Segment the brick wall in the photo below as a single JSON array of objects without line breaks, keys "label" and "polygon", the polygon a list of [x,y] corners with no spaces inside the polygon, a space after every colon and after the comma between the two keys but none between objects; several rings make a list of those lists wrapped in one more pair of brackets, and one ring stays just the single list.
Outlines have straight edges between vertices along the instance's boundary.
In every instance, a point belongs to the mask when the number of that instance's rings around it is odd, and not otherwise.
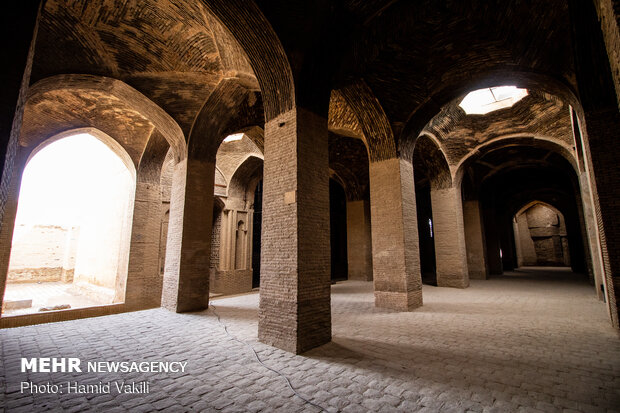
[{"label": "brick wall", "polygon": [[77,242],[79,235],[79,227],[66,227],[50,225],[23,225],[16,225],[13,237],[8,276],[8,282],[27,282],[58,281],[71,282],[73,278]]},{"label": "brick wall", "polygon": [[615,87],[618,101],[618,105],[620,108],[620,2],[617,0],[596,0],[595,3],[603,34]]}]

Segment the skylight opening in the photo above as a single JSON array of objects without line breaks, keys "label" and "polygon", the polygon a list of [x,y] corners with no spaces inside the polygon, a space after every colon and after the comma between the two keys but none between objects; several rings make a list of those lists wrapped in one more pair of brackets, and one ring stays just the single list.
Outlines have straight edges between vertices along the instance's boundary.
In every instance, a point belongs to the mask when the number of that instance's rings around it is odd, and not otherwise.
[{"label": "skylight opening", "polygon": [[459,105],[468,115],[473,114],[486,114],[496,110],[507,108],[512,106],[524,97],[528,95],[527,89],[521,89],[514,86],[501,86],[476,90],[466,95]]},{"label": "skylight opening", "polygon": [[233,134],[226,137],[223,142],[228,142],[237,141],[242,139],[244,135],[243,133],[236,133],[238,134]]}]

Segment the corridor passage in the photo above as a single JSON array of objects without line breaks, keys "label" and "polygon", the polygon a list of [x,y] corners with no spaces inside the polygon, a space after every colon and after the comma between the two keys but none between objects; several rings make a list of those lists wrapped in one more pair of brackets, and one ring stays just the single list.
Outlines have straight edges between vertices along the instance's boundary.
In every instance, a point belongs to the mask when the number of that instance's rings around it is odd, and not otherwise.
[{"label": "corridor passage", "polygon": [[[265,364],[287,376],[297,392],[328,411],[357,412],[373,411],[480,412],[599,412],[620,411],[620,338],[609,322],[606,309],[583,276],[561,269],[529,268],[484,281],[471,280],[471,287],[465,290],[424,286],[424,306],[408,314],[374,308],[371,282],[344,281],[332,286],[333,342],[298,356],[257,342],[258,293],[212,300],[212,304],[232,335],[251,344]],[[1,353],[0,402],[9,412],[58,411],[165,411],[286,412],[320,410],[295,396],[281,377],[257,363],[250,349],[227,335],[211,309],[202,313],[178,314],[159,309],[59,323],[0,330]],[[152,373],[130,372],[21,373],[20,357],[79,357],[84,368],[87,362],[110,361],[187,362],[185,372]],[[67,382],[91,385],[120,382],[149,382],[149,394],[118,393],[113,386],[109,394],[67,392]],[[22,382],[64,385],[64,393],[39,394],[19,390]]]}]

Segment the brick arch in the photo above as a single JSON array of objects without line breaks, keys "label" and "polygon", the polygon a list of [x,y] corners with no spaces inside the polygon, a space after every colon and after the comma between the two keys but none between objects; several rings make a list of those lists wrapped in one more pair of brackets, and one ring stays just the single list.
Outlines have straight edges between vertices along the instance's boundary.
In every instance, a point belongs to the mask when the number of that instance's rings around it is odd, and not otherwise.
[{"label": "brick arch", "polygon": [[264,120],[268,121],[283,113],[295,108],[295,91],[293,75],[289,61],[283,46],[275,31],[254,0],[202,0],[205,5],[211,12],[233,36],[246,54],[254,72],[263,95],[264,103]]},{"label": "brick arch", "polygon": [[493,70],[472,74],[469,81],[461,81],[457,83],[445,83],[441,89],[431,96],[421,105],[411,112],[403,129],[399,136],[398,143],[399,150],[405,157],[413,153],[415,142],[427,123],[440,112],[442,107],[471,91],[489,87],[504,85],[511,85],[530,90],[535,90],[553,95],[567,103],[576,109],[578,113],[582,113],[581,104],[573,88],[553,75],[525,70]]},{"label": "brick arch", "polygon": [[417,140],[415,146],[413,156],[414,173],[423,171],[427,176],[433,189],[443,189],[452,187],[453,181],[450,169],[444,152],[438,140],[429,134],[422,134]]},{"label": "brick arch", "polygon": [[[126,211],[127,215],[124,225],[140,219],[140,214],[134,211],[135,200],[133,192],[140,181],[140,172],[130,155],[119,141],[100,130],[94,127],[87,127],[71,128],[70,123],[66,129],[47,137],[39,135],[37,140],[30,140],[31,146],[19,146],[14,168],[10,180],[9,195],[6,212],[2,218],[0,237],[9,241],[2,243],[0,250],[0,280],[1,290],[4,291],[4,286],[8,275],[9,259],[11,252],[13,234],[18,207],[18,203],[23,175],[28,163],[42,150],[48,146],[71,136],[79,134],[88,134],[100,141],[120,159],[131,175],[131,187]],[[123,253],[118,256],[119,274],[124,274],[123,268],[127,265],[126,276],[116,281],[114,303],[109,305],[104,305],[101,309],[116,307],[117,308],[130,308],[134,303],[128,302],[124,296],[127,291],[127,287],[133,280],[129,265],[131,246],[130,231],[123,229],[119,249]],[[97,313],[97,309],[92,312]]]},{"label": "brick arch", "polygon": [[214,199],[214,212],[213,210],[214,216],[223,210],[225,206],[225,203],[220,196],[215,196]]},{"label": "brick arch", "polygon": [[177,161],[184,159],[186,155],[185,140],[181,129],[171,116],[149,99],[130,86],[119,80],[100,76],[70,74],[54,76],[40,80],[30,87],[24,113],[24,120],[20,137],[20,145],[35,147],[49,136],[65,130],[86,127],[94,127],[115,138],[131,157],[137,167],[152,132],[156,130],[164,137],[173,151]]},{"label": "brick arch", "polygon": [[[78,132],[88,132],[106,143],[130,167],[135,179],[135,207],[131,224],[133,237],[129,247],[127,277],[125,281],[125,302],[122,307],[125,311],[159,306],[161,297],[161,282],[157,268],[158,262],[149,258],[158,255],[159,236],[153,235],[159,233],[161,200],[160,182],[161,170],[169,151],[171,163],[178,163],[187,157],[185,138],[179,125],[160,107],[136,90],[119,80],[99,76],[68,74],[41,79],[30,88],[24,112],[24,120],[19,139],[22,153],[34,153],[44,145],[56,139]],[[15,176],[12,191],[19,187],[19,179]],[[14,221],[14,213],[5,214],[5,219]],[[12,225],[2,225],[8,229],[12,230]]]},{"label": "brick arch", "polygon": [[259,126],[253,126],[248,128],[244,128],[238,131],[239,133],[243,133],[257,146],[261,153],[264,153],[264,129]]},{"label": "brick arch", "polygon": [[229,78],[223,78],[209,96],[196,116],[188,138],[188,155],[194,159],[210,159],[214,160],[221,142],[230,134],[246,129],[254,138],[261,133],[252,128],[263,123],[263,107],[261,95],[256,84],[251,79]]},{"label": "brick arch", "polygon": [[328,127],[331,132],[339,135],[349,137],[361,139],[367,147],[368,147],[364,133],[359,122],[359,119],[345,99],[341,91],[339,90],[332,90],[330,98],[328,117]]},{"label": "brick arch", "polygon": [[329,133],[329,159],[330,173],[337,178],[345,190],[347,200],[354,201],[363,199],[368,196],[369,186],[369,163],[367,147],[361,140],[345,136],[338,135],[334,133]]},{"label": "brick arch", "polygon": [[[169,157],[172,151],[167,141],[159,131],[155,130],[148,141],[138,166],[138,182],[146,182],[160,185],[162,172]],[[172,162],[174,162],[174,158],[172,158]]]},{"label": "brick arch", "polygon": [[540,200],[536,199],[529,202],[522,206],[518,211],[514,213],[515,217],[523,213],[529,209],[530,208],[538,204],[540,204],[550,209],[556,213],[557,214],[562,216],[563,217],[564,215],[560,210],[551,204],[547,202]]},{"label": "brick arch", "polygon": [[490,152],[512,146],[527,146],[536,147],[549,150],[560,155],[569,163],[576,174],[579,175],[578,163],[574,152],[563,143],[551,137],[526,134],[518,134],[516,135],[509,135],[503,136],[484,143],[473,149],[466,157],[462,158],[456,166],[453,176],[454,182],[460,184],[468,167],[485,154]]},{"label": "brick arch", "polygon": [[506,214],[506,219],[512,220],[518,217],[532,207],[536,205],[541,205],[549,209],[559,216],[564,225],[566,232],[570,261],[570,266],[583,272],[587,267],[592,265],[587,252],[588,244],[582,228],[583,222],[580,222],[578,214],[569,198],[566,194],[554,193],[551,195],[543,192],[522,198],[516,196],[510,208]]},{"label": "brick arch", "polygon": [[228,197],[244,197],[247,191],[246,190],[251,180],[258,175],[262,175],[263,159],[255,155],[250,154],[242,161],[236,169],[231,178],[228,187]]},{"label": "brick arch", "polygon": [[338,91],[356,118],[357,122],[355,129],[359,129],[362,133],[363,139],[368,149],[370,162],[375,162],[393,158],[397,156],[396,144],[394,138],[394,134],[388,118],[380,103],[368,85],[363,80],[356,83],[342,88]]},{"label": "brick arch", "polygon": [[559,213],[566,218],[570,205],[569,197],[565,194],[553,190],[550,195],[539,190],[538,192],[525,194],[521,193],[515,195],[510,201],[511,205],[506,212],[506,216],[512,217],[521,213],[528,209],[530,207],[538,203],[544,204],[546,206]]},{"label": "brick arch", "polygon": [[99,129],[92,127],[85,127],[83,128],[67,129],[46,139],[33,148],[20,148],[20,158],[24,159],[23,165],[19,165],[20,169],[22,173],[28,162],[36,156],[38,152],[53,143],[68,137],[80,134],[89,134],[105,144],[111,150],[115,153],[131,173],[135,181],[137,173],[137,168],[130,156],[123,146],[115,139]]}]

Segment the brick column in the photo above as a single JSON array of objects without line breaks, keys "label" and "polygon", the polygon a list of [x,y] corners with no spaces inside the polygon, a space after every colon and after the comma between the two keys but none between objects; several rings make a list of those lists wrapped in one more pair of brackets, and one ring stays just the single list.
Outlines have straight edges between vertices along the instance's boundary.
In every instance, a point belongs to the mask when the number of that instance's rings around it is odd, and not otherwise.
[{"label": "brick column", "polygon": [[589,178],[587,172],[581,172],[579,177],[580,183],[583,211],[585,231],[587,236],[587,248],[589,248],[593,275],[596,292],[599,300],[604,300],[604,292],[602,287],[604,287],[604,271],[601,253],[599,235],[594,210]]},{"label": "brick column", "polygon": [[7,198],[0,228],[0,309],[3,302],[8,274],[13,235],[17,210],[22,177],[25,165],[24,155],[18,151],[10,179],[7,194]]},{"label": "brick column", "polygon": [[478,200],[471,200],[463,202],[463,217],[465,233],[465,243],[467,255],[467,266],[470,279],[487,279],[489,271],[486,254],[486,250],[483,227],[479,202]]},{"label": "brick column", "polygon": [[327,141],[327,120],[303,109],[297,108],[282,114],[265,124],[263,215],[261,255],[261,277],[258,337],[260,341],[295,353],[300,353],[329,342],[331,338],[329,198],[328,146]]},{"label": "brick column", "polygon": [[359,200],[355,201],[348,201],[346,206],[347,210],[347,246],[348,268],[348,280],[354,280],[370,281],[373,279],[372,266],[372,243],[371,232],[370,209],[370,204],[368,200]]},{"label": "brick column", "polygon": [[14,171],[20,171],[17,164],[14,169],[14,163],[18,150],[18,143],[27,96],[34,57],[40,11],[39,1],[25,1],[13,5],[14,7],[4,8],[0,16],[1,37],[3,42],[3,58],[6,63],[0,73],[0,81],[2,88],[0,95],[0,170],[2,174],[0,181],[0,225],[4,222],[2,218],[9,199],[10,181]]},{"label": "brick column", "polygon": [[178,312],[203,310],[208,307],[210,246],[212,233],[213,197],[215,170],[215,162],[210,160],[185,159],[176,165],[173,174],[165,269],[162,296],[162,306],[170,310]]},{"label": "brick column", "polygon": [[18,143],[27,96],[38,30],[39,11],[39,2],[31,1],[12,5],[15,7],[4,8],[0,18],[4,43],[3,52],[4,59],[7,63],[0,74],[0,79],[3,90],[0,94],[0,170],[1,174],[0,185],[0,309],[3,301],[8,269],[17,203],[23,170],[23,165],[18,164]]},{"label": "brick column", "polygon": [[518,216],[515,224],[513,221],[513,227],[516,228],[515,232],[515,242],[518,253],[520,252],[518,266],[533,266],[537,265],[537,257],[534,243],[531,237],[527,216],[525,213]]},{"label": "brick column", "polygon": [[375,297],[375,306],[404,311],[412,310],[422,305],[422,287],[417,225],[415,193],[412,164],[406,160],[394,158],[370,163],[370,179],[371,215],[372,233],[372,255]]},{"label": "brick column", "polygon": [[162,281],[159,269],[159,249],[161,218],[161,190],[160,185],[155,183],[138,181],[136,185],[132,226],[129,250],[129,261],[125,294],[125,303],[127,308],[133,310],[157,307],[161,305]]},{"label": "brick column", "polygon": [[620,301],[620,179],[618,133],[620,129],[620,114],[616,107],[595,111],[586,111],[585,115],[587,135],[587,141],[591,162],[589,166],[595,182],[595,192],[598,196],[594,203],[595,214],[598,222],[601,255],[606,280],[605,284],[613,326],[619,328],[620,324],[618,316]]},{"label": "brick column", "polygon": [[431,198],[433,222],[433,230],[435,247],[437,283],[439,287],[449,287],[464,288],[469,286],[469,275],[468,271],[462,206],[460,188],[451,187],[440,189],[431,189]]},{"label": "brick column", "polygon": [[594,214],[597,222],[605,284],[611,320],[615,328],[620,328],[619,310],[620,300],[620,171],[618,167],[620,159],[620,113],[618,109],[618,92],[617,75],[617,42],[610,41],[617,38],[617,18],[614,22],[610,7],[599,8],[601,15],[597,15],[596,5],[592,2],[569,0],[568,5],[572,30],[576,77],[585,124],[582,124],[584,156],[587,171],[590,176],[590,190],[592,194]]}]

